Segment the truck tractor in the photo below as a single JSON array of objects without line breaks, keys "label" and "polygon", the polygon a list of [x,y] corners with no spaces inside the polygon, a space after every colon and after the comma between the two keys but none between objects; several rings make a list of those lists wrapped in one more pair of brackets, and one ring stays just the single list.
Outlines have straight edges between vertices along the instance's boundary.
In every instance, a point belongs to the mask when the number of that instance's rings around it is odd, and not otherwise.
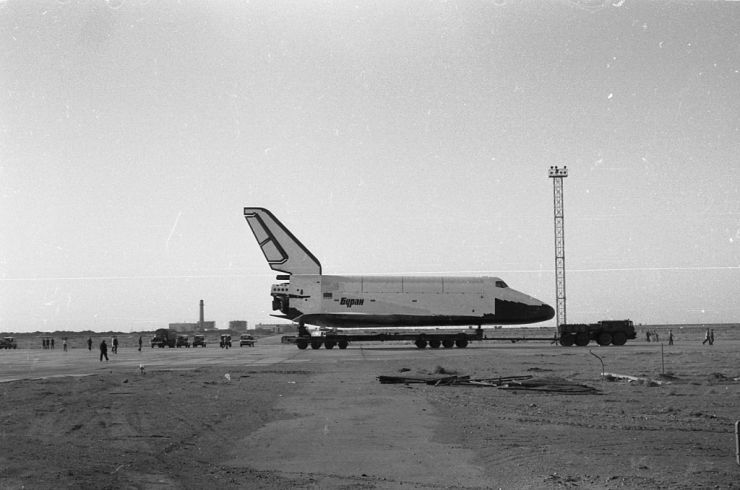
[{"label": "truck tractor", "polygon": [[177,335],[174,331],[167,329],[157,329],[154,336],[151,341],[151,346],[152,348],[156,347],[161,348],[168,347],[172,348],[176,347],[177,339]]},{"label": "truck tractor", "polygon": [[628,339],[636,339],[636,333],[632,320],[626,320],[603,320],[596,323],[588,324],[561,324],[558,328],[558,337],[559,343],[563,346],[587,346],[592,340],[603,346],[607,346],[611,344],[617,346],[624,345]]},{"label": "truck tractor", "polygon": [[14,338],[12,337],[5,337],[1,339],[0,340],[0,349],[15,349],[17,348],[17,344]]}]

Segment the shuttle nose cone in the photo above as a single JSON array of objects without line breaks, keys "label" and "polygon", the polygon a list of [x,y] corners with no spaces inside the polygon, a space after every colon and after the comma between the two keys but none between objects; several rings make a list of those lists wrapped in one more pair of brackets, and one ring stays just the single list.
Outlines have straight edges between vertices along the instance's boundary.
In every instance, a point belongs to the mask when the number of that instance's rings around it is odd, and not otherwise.
[{"label": "shuttle nose cone", "polygon": [[[497,299],[495,315],[497,321],[509,324],[521,324],[542,322],[550,319],[554,317],[555,313],[554,309],[550,306],[544,303],[536,304],[512,301],[506,301]],[[540,301],[534,300],[538,303]]]},{"label": "shuttle nose cone", "polygon": [[540,308],[539,306],[541,319],[537,321],[546,321],[551,319],[555,316],[555,312],[553,308],[547,304],[543,304]]}]

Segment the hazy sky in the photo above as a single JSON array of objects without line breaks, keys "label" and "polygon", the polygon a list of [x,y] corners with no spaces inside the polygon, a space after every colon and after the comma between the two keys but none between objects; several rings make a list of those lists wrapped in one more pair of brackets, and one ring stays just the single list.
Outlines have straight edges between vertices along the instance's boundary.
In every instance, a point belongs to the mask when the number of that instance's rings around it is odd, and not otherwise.
[{"label": "hazy sky", "polygon": [[206,317],[224,328],[229,320],[273,323],[269,290],[275,279],[241,214],[244,206],[269,207],[317,257],[327,274],[351,273],[497,275],[515,287],[555,306],[552,180],[546,175],[549,165],[567,165],[571,174],[564,183],[568,320],[574,323],[626,317],[640,323],[739,322],[740,311],[740,2],[536,1],[491,0],[423,1],[58,1],[5,0],[0,9],[0,331],[151,329],[182,321],[197,321],[199,299],[206,301]]}]

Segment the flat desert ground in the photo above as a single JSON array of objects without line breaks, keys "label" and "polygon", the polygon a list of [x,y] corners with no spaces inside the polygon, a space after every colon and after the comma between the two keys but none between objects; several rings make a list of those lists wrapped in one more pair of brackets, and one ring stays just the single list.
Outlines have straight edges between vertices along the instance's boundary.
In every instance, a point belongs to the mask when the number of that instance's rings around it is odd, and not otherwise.
[{"label": "flat desert ground", "polygon": [[[480,342],[463,349],[418,349],[409,343],[353,344],[346,350],[300,350],[273,337],[260,339],[255,348],[142,349],[125,344],[107,363],[98,361],[98,352],[74,345],[68,352],[25,348],[0,352],[0,488],[578,488],[653,489],[740,488],[740,468],[736,459],[734,424],[740,417],[740,333],[730,329],[719,332],[714,346],[702,345],[701,329],[677,330],[675,346],[645,341],[642,336],[622,347],[562,347],[543,342]],[[442,372],[484,379],[518,376],[583,384],[596,390],[586,394],[552,391],[510,390],[469,385],[381,384],[377,376],[421,376]],[[592,354],[600,356],[606,372],[635,377],[636,381],[602,379],[602,362]]]}]

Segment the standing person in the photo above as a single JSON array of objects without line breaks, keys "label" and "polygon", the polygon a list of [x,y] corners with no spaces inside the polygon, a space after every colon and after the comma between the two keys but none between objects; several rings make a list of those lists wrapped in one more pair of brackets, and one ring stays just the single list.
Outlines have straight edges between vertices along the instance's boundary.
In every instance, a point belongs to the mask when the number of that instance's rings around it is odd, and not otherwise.
[{"label": "standing person", "polygon": [[54,339],[52,336],[50,343],[51,341],[51,349],[54,349]]},{"label": "standing person", "polygon": [[708,342],[710,342],[711,335],[710,333],[710,329],[706,329],[704,340],[703,339],[702,345]]},{"label": "standing person", "polygon": [[117,354],[118,348],[118,340],[116,336],[113,336],[112,345],[112,350],[114,354]]},{"label": "standing person", "polygon": [[99,347],[100,351],[100,359],[101,363],[104,357],[106,361],[110,361],[109,360],[107,353],[107,345],[105,341],[105,339],[104,338],[101,342]]},{"label": "standing person", "polygon": [[669,330],[668,339],[668,345],[673,345],[674,343],[674,338],[672,332],[672,330]]},{"label": "standing person", "polygon": [[138,350],[140,353],[142,349],[143,339],[142,341],[142,336],[139,336],[138,343]]},{"label": "standing person", "polygon": [[93,342],[90,336],[87,341],[88,349],[90,352],[91,350],[92,344]]},{"label": "standing person", "polygon": [[651,333],[648,329],[648,331],[646,331],[646,338],[647,342],[650,342],[651,340]]},{"label": "standing person", "polygon": [[66,352],[67,352],[67,339],[65,336],[63,339],[63,351]]},{"label": "standing person", "polygon": [[709,341],[710,345],[713,345],[714,343],[714,330],[712,329],[710,330],[710,334]]}]

